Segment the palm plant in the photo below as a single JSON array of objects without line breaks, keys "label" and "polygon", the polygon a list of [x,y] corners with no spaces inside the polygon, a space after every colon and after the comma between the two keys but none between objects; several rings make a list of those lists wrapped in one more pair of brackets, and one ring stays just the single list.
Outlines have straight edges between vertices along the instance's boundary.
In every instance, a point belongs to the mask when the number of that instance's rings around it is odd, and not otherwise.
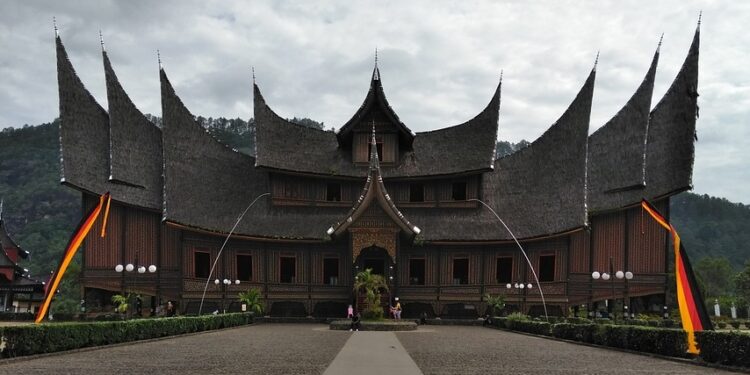
[{"label": "palm plant", "polygon": [[365,293],[365,298],[367,305],[364,311],[364,317],[367,319],[383,319],[383,311],[382,306],[380,306],[381,295],[380,291],[389,289],[383,275],[373,274],[371,269],[368,268],[360,272],[356,276],[354,286],[353,288],[355,292],[361,292]]},{"label": "palm plant", "polygon": [[111,297],[111,301],[115,304],[116,304],[116,310],[117,312],[122,314],[127,312],[129,307],[129,301],[131,296],[130,294],[124,295],[118,294],[116,294]]},{"label": "palm plant", "polygon": [[261,298],[261,294],[260,289],[252,288],[247,291],[239,293],[239,300],[241,303],[246,305],[248,311],[255,313],[255,315],[262,315],[264,308]]},{"label": "palm plant", "polygon": [[500,295],[493,297],[488,293],[484,296],[489,310],[488,314],[493,316],[498,315],[501,313],[505,306],[504,296]]}]

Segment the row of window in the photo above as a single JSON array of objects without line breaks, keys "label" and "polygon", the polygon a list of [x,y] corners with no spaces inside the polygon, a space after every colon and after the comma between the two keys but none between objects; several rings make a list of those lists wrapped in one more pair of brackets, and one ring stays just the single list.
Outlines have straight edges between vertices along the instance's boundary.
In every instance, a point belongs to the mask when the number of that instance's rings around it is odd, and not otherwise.
[{"label": "row of window", "polygon": [[[425,202],[425,187],[424,183],[409,183],[409,202]],[[462,201],[467,199],[467,182],[452,182],[451,199],[455,201]],[[326,200],[332,202],[337,202],[341,201],[341,183],[327,183],[326,190]]]},{"label": "row of window", "polygon": [[[426,268],[425,258],[410,258],[409,263],[408,285],[425,285]],[[236,254],[236,278],[242,281],[253,281],[253,260],[252,255]],[[496,282],[502,284],[514,282],[513,277],[513,258],[509,257],[496,258]],[[456,285],[469,284],[469,258],[453,258],[452,283]],[[550,282],[555,280],[555,255],[540,255],[539,260],[539,272],[538,276],[540,282]],[[280,265],[279,282],[284,283],[296,283],[296,258],[281,256],[279,261]],[[339,276],[339,258],[323,258],[323,284],[328,285],[337,285]],[[194,263],[194,275],[198,278],[208,278],[211,264],[209,253],[203,252],[195,252]]]}]

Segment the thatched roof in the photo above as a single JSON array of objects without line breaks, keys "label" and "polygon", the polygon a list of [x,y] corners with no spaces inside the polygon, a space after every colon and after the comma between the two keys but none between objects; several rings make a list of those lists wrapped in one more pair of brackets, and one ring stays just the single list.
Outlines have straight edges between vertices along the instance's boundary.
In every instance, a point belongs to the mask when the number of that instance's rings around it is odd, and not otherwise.
[{"label": "thatched roof", "polygon": [[109,163],[110,157],[109,117],[106,111],[101,107],[87,90],[77,75],[68,57],[59,35],[56,39],[60,114],[61,180],[62,182],[83,191],[99,195],[109,191],[114,199],[136,206],[152,209],[159,209],[161,205],[154,201],[153,195],[148,193],[142,188],[119,184],[109,183],[110,168]]},{"label": "thatched roof", "polygon": [[358,199],[348,213],[338,222],[330,227],[327,234],[337,236],[342,234],[349,226],[357,221],[359,217],[365,213],[370,205],[374,203],[379,206],[386,215],[407,235],[412,236],[420,233],[421,229],[411,223],[401,212],[396,206],[386,189],[381,175],[380,164],[376,146],[375,129],[373,125],[372,137],[371,135],[370,159],[367,178],[366,182]]},{"label": "thatched roof", "polygon": [[149,201],[149,207],[161,207],[162,185],[162,157],[161,132],[159,128],[151,122],[138,110],[120,84],[110,62],[107,53],[103,51],[103,57],[109,109],[110,181],[114,183],[126,184],[142,188],[142,198]]},{"label": "thatched roof", "polygon": [[541,136],[527,147],[497,160],[495,164],[495,171],[485,176],[483,189],[487,203],[497,211],[511,227],[517,237],[533,237],[545,234],[558,233],[585,225],[587,221],[586,196],[586,151],[589,123],[596,70],[593,69],[575,99],[561,117]]},{"label": "thatched roof", "polygon": [[410,148],[414,139],[414,134],[399,118],[388,102],[383,89],[381,76],[376,62],[371,78],[369,90],[363,103],[357,111],[339,130],[337,134],[338,141],[345,149],[348,144],[350,147],[352,140],[352,132],[356,126],[364,120],[366,115],[374,108],[379,108],[389,121],[397,127],[398,131],[400,144],[405,148]]},{"label": "thatched roof", "polygon": [[[500,83],[494,94],[486,108],[474,118],[462,124],[434,131],[418,133],[413,137],[411,148],[403,150],[400,154],[400,160],[394,166],[382,169],[382,177],[393,178],[447,175],[451,174],[490,171],[493,167],[494,157],[498,127],[498,117],[500,101]],[[340,140],[343,129],[337,134],[292,123],[279,116],[268,106],[257,85],[254,85],[254,96],[256,128],[256,166],[279,170],[307,173],[328,176],[364,177],[367,173],[367,167],[354,164],[351,158],[351,151],[341,147]],[[363,107],[368,109],[379,102],[374,99],[367,99]],[[368,97],[380,97],[371,93],[383,91],[379,84],[372,88]],[[385,107],[384,112],[392,111],[389,107]]]},{"label": "thatched roof", "polygon": [[692,188],[692,176],[696,135],[696,120],[698,116],[697,97],[700,28],[697,28],[687,56],[677,76],[664,96],[651,112],[648,132],[646,160],[646,182],[645,197],[652,199],[674,194]]},{"label": "thatched roof", "polygon": [[656,70],[659,57],[658,47],[648,71],[641,84],[627,103],[616,115],[589,137],[588,154],[589,152],[588,170],[589,208],[591,212],[622,207],[640,202],[646,181],[645,166],[646,139]]}]

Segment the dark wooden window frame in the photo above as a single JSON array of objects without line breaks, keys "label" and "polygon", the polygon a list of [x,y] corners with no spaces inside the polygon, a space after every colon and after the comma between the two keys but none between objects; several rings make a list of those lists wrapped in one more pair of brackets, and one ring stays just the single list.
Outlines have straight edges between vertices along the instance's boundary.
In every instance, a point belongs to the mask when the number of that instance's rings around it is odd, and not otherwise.
[{"label": "dark wooden window frame", "polygon": [[[512,283],[513,280],[515,261],[514,257],[505,255],[506,256],[497,256],[495,263],[495,270],[496,272],[495,277],[495,281],[499,284],[503,284]],[[498,266],[501,259],[509,259],[511,263],[510,270],[510,274],[508,278],[503,280],[500,279],[499,268]]]},{"label": "dark wooden window frame", "polygon": [[[408,277],[409,285],[426,285],[426,269],[427,267],[426,262],[426,258],[422,256],[418,256],[416,257],[410,257],[408,261]],[[411,263],[414,260],[421,260],[422,262],[423,267],[422,276],[421,282],[415,283],[412,282],[412,276],[411,272],[412,268]]]},{"label": "dark wooden window frame", "polygon": [[[340,257],[336,256],[324,256],[323,259],[322,275],[323,279],[323,284],[326,285],[338,285],[341,283],[338,280],[341,276],[341,262]],[[335,276],[337,280],[337,283],[335,284],[330,284],[330,280],[326,280],[326,274],[325,269],[326,269],[325,265],[327,260],[336,260],[337,262],[336,271],[337,271]]]},{"label": "dark wooden window frame", "polygon": [[342,184],[339,182],[326,182],[326,201],[331,202],[341,202],[342,198]]},{"label": "dark wooden window frame", "polygon": [[[294,284],[298,282],[297,277],[298,272],[297,271],[297,257],[289,255],[279,255],[279,282],[289,284],[289,283]],[[283,259],[292,259],[294,267],[294,273],[291,277],[290,281],[282,281],[283,274],[282,276],[283,266]]]},{"label": "dark wooden window frame", "polygon": [[[253,265],[254,259],[253,255],[250,253],[235,253],[235,258],[236,278],[241,281],[245,281],[252,282],[254,279]],[[240,269],[240,257],[248,257],[250,261],[249,278],[242,278],[240,274],[241,274]]]},{"label": "dark wooden window frame", "polygon": [[[543,253],[539,254],[538,258],[539,278],[539,282],[551,282],[555,281],[556,276],[557,254],[553,252]],[[547,278],[542,268],[542,258],[548,258],[551,257],[553,261],[552,264],[552,278]]]},{"label": "dark wooden window frame", "polygon": [[[471,270],[470,261],[470,257],[462,256],[452,257],[451,284],[454,285],[468,285],[470,280],[470,268]],[[457,284],[455,283],[456,277],[456,262],[462,260],[466,260],[466,278],[465,282],[460,282]]]},{"label": "dark wooden window frame", "polygon": [[[451,197],[453,201],[465,201],[468,196],[468,183],[465,181],[453,181],[451,184]],[[462,186],[462,191],[457,190],[457,186]]]},{"label": "dark wooden window frame", "polygon": [[[421,203],[425,202],[425,184],[421,182],[413,182],[408,184],[409,190],[409,202],[414,203]],[[419,189],[421,187],[421,194],[415,194]]]},{"label": "dark wooden window frame", "polygon": [[[195,249],[193,252],[193,277],[198,278],[208,278],[209,276],[211,265],[211,251],[207,249]],[[197,258],[198,254],[203,254],[207,255],[208,259],[207,265],[208,271],[207,273],[201,272],[201,275],[199,275],[198,268],[198,260]]]}]

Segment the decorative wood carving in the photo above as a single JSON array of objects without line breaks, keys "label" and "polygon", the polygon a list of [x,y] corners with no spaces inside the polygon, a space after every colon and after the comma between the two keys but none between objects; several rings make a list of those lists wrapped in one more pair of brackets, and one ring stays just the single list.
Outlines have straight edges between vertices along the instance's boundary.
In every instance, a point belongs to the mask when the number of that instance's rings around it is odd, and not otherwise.
[{"label": "decorative wood carving", "polygon": [[354,263],[362,251],[363,249],[375,246],[385,249],[391,258],[393,262],[396,262],[396,242],[399,229],[389,228],[349,228],[352,240],[352,263]]}]

